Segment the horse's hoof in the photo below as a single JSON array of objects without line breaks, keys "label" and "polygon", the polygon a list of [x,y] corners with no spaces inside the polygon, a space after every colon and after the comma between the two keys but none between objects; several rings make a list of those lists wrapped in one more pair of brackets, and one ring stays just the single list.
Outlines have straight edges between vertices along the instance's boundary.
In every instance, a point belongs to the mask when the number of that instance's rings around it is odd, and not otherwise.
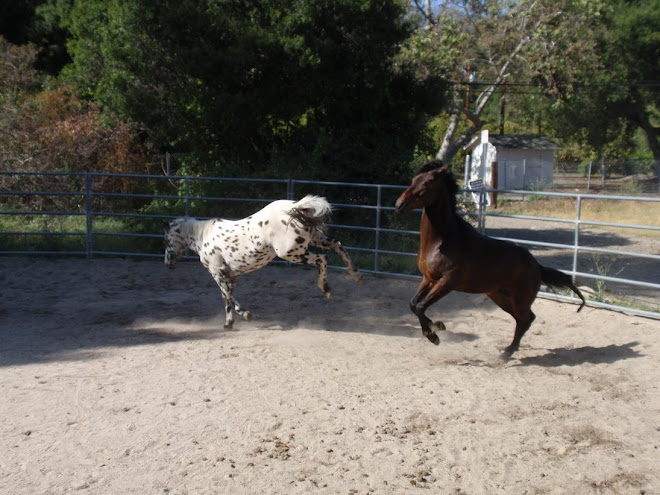
[{"label": "horse's hoof", "polygon": [[439,322],[433,322],[432,321],[431,326],[434,331],[446,331],[446,327],[444,323],[441,321],[437,321]]},{"label": "horse's hoof", "polygon": [[243,318],[247,321],[251,321],[252,320],[252,316],[250,311],[245,311],[243,314]]},{"label": "horse's hoof", "polygon": [[426,336],[429,341],[435,345],[439,345],[440,341],[439,337],[434,333],[429,333],[431,334],[427,334]]},{"label": "horse's hoof", "polygon": [[499,359],[502,361],[506,361],[504,362],[511,360],[512,356],[514,351],[509,349],[510,348],[507,348],[500,354]]},{"label": "horse's hoof", "polygon": [[359,275],[358,275],[354,277],[355,281],[359,284],[363,284],[363,277]]},{"label": "horse's hoof", "polygon": [[323,293],[325,294],[324,295],[326,299],[329,299],[330,298],[332,293],[330,292],[332,291],[327,291]]},{"label": "horse's hoof", "polygon": [[229,330],[231,330],[233,327],[233,322],[229,323],[225,323],[224,325],[224,329]]}]

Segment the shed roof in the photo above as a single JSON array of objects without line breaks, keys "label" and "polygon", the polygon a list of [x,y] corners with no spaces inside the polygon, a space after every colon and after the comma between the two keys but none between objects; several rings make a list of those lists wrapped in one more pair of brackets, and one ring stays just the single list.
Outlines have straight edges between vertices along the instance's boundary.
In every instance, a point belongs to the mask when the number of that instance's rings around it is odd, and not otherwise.
[{"label": "shed roof", "polygon": [[[546,150],[561,150],[560,146],[547,136],[543,135],[527,135],[505,134],[497,134],[488,136],[488,141],[496,147],[511,149],[523,149]],[[470,142],[465,148],[471,149],[481,142],[478,136]]]},{"label": "shed roof", "polygon": [[525,135],[502,134],[498,135],[489,135],[489,141],[497,147],[520,149],[535,149],[558,150],[562,148],[560,146],[547,136],[541,135]]}]

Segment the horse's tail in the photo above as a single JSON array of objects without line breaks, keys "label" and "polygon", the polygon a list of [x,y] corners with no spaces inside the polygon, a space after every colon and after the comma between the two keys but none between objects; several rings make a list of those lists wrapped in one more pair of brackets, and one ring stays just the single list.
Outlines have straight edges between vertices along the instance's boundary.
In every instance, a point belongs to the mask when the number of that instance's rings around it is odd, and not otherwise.
[{"label": "horse's tail", "polygon": [[542,282],[551,287],[566,287],[571,289],[582,301],[582,303],[577,311],[579,312],[584,306],[586,302],[585,299],[580,291],[573,283],[572,278],[568,275],[558,270],[548,267],[540,266]]},{"label": "horse's tail", "polygon": [[312,230],[323,231],[325,228],[325,222],[332,211],[332,207],[325,198],[313,195],[307,195],[299,201],[294,203],[293,207],[288,213],[290,216],[289,224],[294,221]]}]

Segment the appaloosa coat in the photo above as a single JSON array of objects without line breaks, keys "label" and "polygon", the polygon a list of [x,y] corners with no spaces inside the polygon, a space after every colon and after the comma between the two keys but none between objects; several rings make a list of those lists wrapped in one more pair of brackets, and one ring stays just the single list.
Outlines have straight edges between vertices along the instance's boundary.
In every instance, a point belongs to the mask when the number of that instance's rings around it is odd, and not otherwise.
[{"label": "appaloosa coat", "polygon": [[198,254],[201,262],[207,269],[220,288],[225,304],[226,315],[225,328],[231,328],[233,324],[233,310],[247,320],[251,318],[250,312],[243,309],[233,296],[234,289],[240,275],[262,268],[277,257],[291,262],[316,266],[319,270],[318,286],[327,298],[331,293],[327,283],[327,259],[325,255],[308,252],[308,245],[325,249],[331,249],[340,255],[347,267],[349,273],[356,281],[361,282],[361,278],[339,240],[329,238],[324,234],[325,220],[331,212],[331,207],[325,198],[309,195],[297,202],[286,200],[274,201],[256,213],[243,219],[234,221],[218,218],[207,220],[199,220],[181,216],[165,226],[165,264],[172,269],[187,248]]}]

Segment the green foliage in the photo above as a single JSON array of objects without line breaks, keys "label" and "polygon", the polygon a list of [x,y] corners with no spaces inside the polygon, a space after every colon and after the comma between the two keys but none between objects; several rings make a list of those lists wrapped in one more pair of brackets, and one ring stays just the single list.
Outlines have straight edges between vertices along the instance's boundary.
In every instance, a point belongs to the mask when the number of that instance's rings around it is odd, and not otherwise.
[{"label": "green foliage", "polygon": [[[3,165],[10,168],[34,161],[35,152],[44,149],[58,150],[47,155],[55,168],[107,170],[110,161],[133,154],[127,149],[181,153],[184,174],[277,177],[404,183],[421,162],[435,156],[453,117],[460,114],[448,157],[457,171],[463,168],[461,148],[481,127],[496,128],[499,96],[506,90],[507,114],[505,132],[551,132],[575,160],[601,155],[616,159],[638,152],[642,135],[645,157],[660,158],[657,129],[659,91],[647,82],[658,81],[660,0],[520,0],[500,0],[435,2],[432,26],[400,0],[255,0],[16,0],[0,7],[0,33],[13,43],[3,42],[0,87],[0,135]],[[75,89],[77,110],[71,107],[56,119],[43,117],[43,90],[60,95],[66,85]],[[120,134],[124,152],[113,153],[102,147],[114,133]],[[501,76],[501,82],[530,83],[534,86],[487,86]],[[65,144],[74,134],[83,136],[89,147]],[[59,134],[38,124],[40,120],[61,128]],[[90,146],[99,146],[99,153],[89,152]],[[103,129],[94,141],[94,128]],[[121,170],[131,168],[124,159]],[[466,85],[467,75],[477,78]]]},{"label": "green foliage", "polygon": [[437,77],[414,78],[410,69],[393,61],[411,32],[404,7],[399,1],[325,0],[291,0],[287,2],[220,0],[165,2],[153,0],[50,0],[41,12],[59,16],[61,27],[71,34],[67,45],[73,61],[62,73],[62,78],[75,86],[79,94],[96,101],[122,118],[137,123],[156,148],[189,153],[188,170],[199,174],[296,176],[362,180],[379,176],[393,180],[400,178],[402,165],[410,161],[429,113],[439,110],[444,90]]},{"label": "green foliage", "polygon": [[561,96],[549,111],[550,123],[557,134],[565,140],[582,142],[601,155],[611,158],[618,158],[633,151],[635,131],[642,129],[645,133],[648,147],[656,158],[660,160],[660,144],[652,122],[656,119],[660,93],[647,83],[659,80],[658,61],[660,57],[660,1],[618,1],[603,4],[593,28],[588,34],[590,42],[587,57],[581,57],[582,63],[575,65],[573,73],[569,75],[559,74],[557,90]]}]

